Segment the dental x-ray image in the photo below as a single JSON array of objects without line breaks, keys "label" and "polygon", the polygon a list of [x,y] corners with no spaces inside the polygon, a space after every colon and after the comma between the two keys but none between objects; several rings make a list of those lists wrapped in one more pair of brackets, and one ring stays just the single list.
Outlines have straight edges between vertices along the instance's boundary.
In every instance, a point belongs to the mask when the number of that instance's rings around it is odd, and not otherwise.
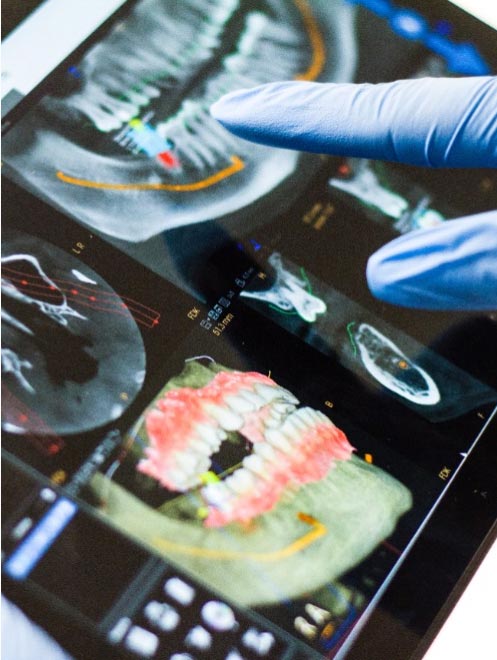
[{"label": "dental x-ray image", "polygon": [[477,407],[497,400],[497,392],[479,381],[402,332],[394,328],[330,286],[325,284],[288,260],[283,260],[279,253],[273,251],[267,259],[269,277],[263,280],[256,278],[240,295],[241,299],[325,354],[335,355],[342,364],[367,381],[383,388],[403,403],[431,421],[442,421],[459,416]]},{"label": "dental x-ray image", "polygon": [[80,433],[96,428],[120,417],[141,390],[145,375],[145,351],[141,334],[132,312],[135,308],[139,315],[139,303],[123,299],[94,271],[73,255],[40,238],[8,229],[3,235],[2,250],[2,341],[1,358],[3,381],[2,427],[13,434],[59,435]]},{"label": "dental x-ray image", "polygon": [[3,158],[23,184],[85,224],[109,238],[137,244],[170,229],[234,214],[252,204],[284,182],[305,184],[312,172],[298,171],[299,155],[295,152],[254,145],[232,136],[210,116],[209,106],[226,92],[262,83],[287,79],[337,81],[352,81],[356,63],[354,28],[355,7],[340,0],[267,0],[252,2],[245,0],[140,0],[126,17],[69,70],[66,81],[25,116],[5,140]]},{"label": "dental x-ray image", "polygon": [[[446,216],[432,206],[433,202],[431,195],[416,185],[406,186],[406,181],[399,181],[385,163],[370,161],[366,159],[348,159],[339,166],[337,174],[329,180],[330,187],[335,191],[339,191],[349,196],[359,203],[364,211],[375,220],[389,225],[398,232],[403,234],[413,230],[434,227],[446,221]],[[400,186],[401,190],[396,190]]]},{"label": "dental x-ray image", "polygon": [[326,415],[302,403],[290,392],[262,373],[234,371],[206,357],[186,360],[183,371],[168,382],[125,439],[124,452],[106,472],[98,472],[91,481],[91,497],[104,517],[182,566],[236,602],[251,606],[272,605],[316,591],[360,563],[395,529],[398,520],[411,506],[411,492],[393,476],[355,456],[349,440]]}]

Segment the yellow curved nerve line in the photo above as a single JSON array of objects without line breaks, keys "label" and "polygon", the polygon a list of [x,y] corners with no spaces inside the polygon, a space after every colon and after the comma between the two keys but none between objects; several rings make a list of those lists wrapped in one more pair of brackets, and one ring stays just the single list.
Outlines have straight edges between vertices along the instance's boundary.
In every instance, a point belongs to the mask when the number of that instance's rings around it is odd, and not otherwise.
[{"label": "yellow curved nerve line", "polygon": [[230,157],[231,165],[204,179],[196,182],[184,184],[148,183],[113,183],[93,181],[69,176],[58,170],[56,175],[58,179],[69,184],[89,188],[109,190],[161,190],[177,192],[193,192],[207,188],[223,180],[244,169],[245,165],[242,159],[237,156]]},{"label": "yellow curved nerve line", "polygon": [[294,0],[295,4],[302,15],[302,18],[310,40],[313,55],[310,65],[306,71],[295,76],[295,80],[312,81],[316,79],[322,71],[326,60],[326,50],[324,40],[319,28],[319,26],[314,16],[307,0]]},{"label": "yellow curved nerve line", "polygon": [[[56,177],[63,182],[72,185],[88,188],[119,191],[134,190],[140,191],[153,190],[160,190],[174,192],[193,192],[205,189],[214,185],[244,169],[245,165],[240,157],[234,155],[230,157],[231,165],[204,179],[196,182],[183,184],[153,183],[114,183],[93,181],[70,176],[60,171],[56,172]],[[300,12],[311,43],[312,53],[312,59],[308,69],[304,72],[295,76],[295,80],[311,81],[316,79],[323,69],[326,58],[326,51],[324,41],[317,22],[313,15],[307,0],[294,0],[295,5]]]},{"label": "yellow curved nerve line", "polygon": [[299,513],[298,517],[300,521],[311,526],[312,530],[285,547],[276,551],[266,552],[247,552],[232,550],[219,550],[212,548],[205,548],[186,545],[160,538],[154,538],[153,545],[158,549],[164,551],[216,560],[241,560],[246,559],[264,562],[272,562],[289,557],[309,546],[327,533],[327,527],[311,516],[303,513]]}]

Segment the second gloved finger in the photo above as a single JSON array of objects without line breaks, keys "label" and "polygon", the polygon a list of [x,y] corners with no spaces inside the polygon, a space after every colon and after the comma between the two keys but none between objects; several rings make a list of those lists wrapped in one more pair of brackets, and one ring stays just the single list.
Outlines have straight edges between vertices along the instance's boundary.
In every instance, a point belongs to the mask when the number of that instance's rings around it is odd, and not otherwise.
[{"label": "second gloved finger", "polygon": [[497,77],[477,77],[456,79],[444,78],[429,78],[380,84],[331,84],[300,82],[273,83],[231,93],[221,98],[211,109],[211,114],[227,128],[241,137],[260,143],[305,151],[403,162],[418,165],[457,167],[497,167]]},{"label": "second gloved finger", "polygon": [[416,308],[443,310],[497,310],[497,210],[475,216],[447,222],[433,229],[415,231],[395,239],[373,254],[368,263],[367,272],[368,283],[373,294],[386,302]]}]

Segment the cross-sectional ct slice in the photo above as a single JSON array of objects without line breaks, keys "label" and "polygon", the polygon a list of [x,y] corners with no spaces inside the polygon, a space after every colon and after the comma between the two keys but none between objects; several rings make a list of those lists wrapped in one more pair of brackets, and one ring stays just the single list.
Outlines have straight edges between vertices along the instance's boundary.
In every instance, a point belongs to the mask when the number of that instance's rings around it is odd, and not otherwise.
[{"label": "cross-sectional ct slice", "polygon": [[33,432],[39,435],[56,435],[80,433],[103,425],[118,418],[135,398],[142,386],[145,374],[145,352],[142,337],[131,311],[138,303],[123,299],[94,271],[74,256],[41,239],[17,232],[4,232],[2,251],[2,360],[3,386],[2,425],[5,430],[20,434]]},{"label": "cross-sectional ct slice", "polygon": [[390,325],[329,285],[319,280],[309,271],[299,266],[277,252],[273,252],[267,259],[268,275],[265,279],[254,278],[239,296],[241,300],[322,352],[335,358],[377,391],[380,384],[384,394],[392,395],[405,405],[431,421],[436,422],[458,417],[475,408],[497,400],[497,392],[400,330]]},{"label": "cross-sectional ct slice", "polygon": [[408,400],[419,405],[433,405],[438,404],[441,398],[439,390],[433,378],[401,352],[399,348],[389,339],[372,326],[362,322],[353,333],[354,341],[359,350],[360,357],[366,369],[378,382],[391,391]]},{"label": "cross-sectional ct slice", "polygon": [[288,79],[349,81],[353,79],[356,61],[353,7],[338,0],[262,0],[256,3],[245,0],[140,0],[131,13],[69,70],[67,88],[44,98],[4,139],[3,157],[25,183],[81,221],[111,237],[132,242],[144,241],[167,229],[233,214],[256,201],[290,177],[304,182],[305,172],[298,172],[299,155],[289,150],[272,149],[235,138],[210,116],[209,106],[226,92],[268,82]]},{"label": "cross-sectional ct slice", "polygon": [[300,277],[294,274],[284,266],[281,256],[278,252],[273,252],[268,259],[268,263],[275,273],[268,288],[242,291],[241,297],[251,298],[261,301],[286,314],[296,314],[306,322],[311,323],[315,321],[319,315],[323,314],[328,310],[325,302],[320,298],[314,295],[304,270],[301,269]]},{"label": "cross-sectional ct slice", "polygon": [[412,506],[409,489],[382,470],[353,456],[353,448],[345,435],[324,413],[299,403],[295,396],[270,378],[257,372],[236,372],[215,363],[207,365],[190,360],[181,374],[171,380],[134,427],[127,440],[128,456],[119,459],[106,474],[96,474],[91,483],[93,494],[102,503],[102,514],[161,553],[178,562],[229,597],[248,605],[271,604],[316,590],[355,566],[395,529],[398,518]]}]

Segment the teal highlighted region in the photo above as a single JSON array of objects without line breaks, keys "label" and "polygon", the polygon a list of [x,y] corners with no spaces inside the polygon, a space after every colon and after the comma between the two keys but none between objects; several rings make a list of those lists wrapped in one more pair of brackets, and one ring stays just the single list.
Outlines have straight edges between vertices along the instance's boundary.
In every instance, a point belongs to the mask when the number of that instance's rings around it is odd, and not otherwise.
[{"label": "teal highlighted region", "polygon": [[161,137],[153,127],[137,118],[129,121],[129,130],[128,135],[138,147],[148,155],[154,157],[163,152],[169,151],[174,145],[168,139]]}]

